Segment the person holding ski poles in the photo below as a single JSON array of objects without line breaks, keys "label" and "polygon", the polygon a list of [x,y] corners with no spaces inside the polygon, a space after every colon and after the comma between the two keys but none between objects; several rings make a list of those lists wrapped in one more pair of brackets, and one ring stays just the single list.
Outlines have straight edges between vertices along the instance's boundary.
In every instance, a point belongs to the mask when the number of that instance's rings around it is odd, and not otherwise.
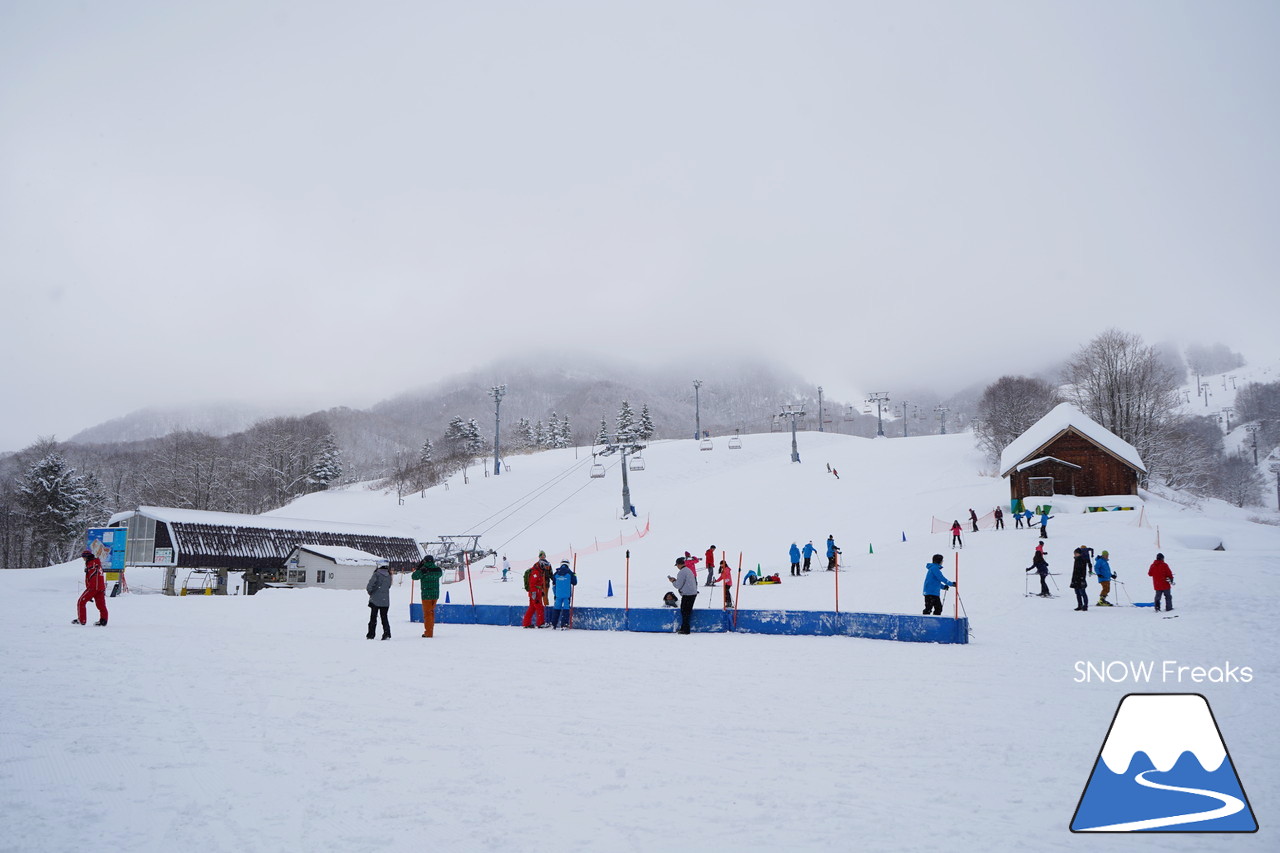
[{"label": "person holding ski poles", "polygon": [[551,618],[552,629],[569,629],[569,610],[572,598],[572,589],[577,583],[576,573],[572,571],[568,560],[563,560],[552,577],[552,584],[554,591],[554,609]]},{"label": "person holding ski poles", "polygon": [[1044,557],[1044,553],[1042,549],[1038,547],[1033,553],[1033,565],[1025,571],[1029,572],[1033,570],[1037,571],[1039,577],[1041,589],[1038,597],[1052,597],[1046,582],[1049,571],[1049,567],[1047,562]]},{"label": "person holding ski poles", "polygon": [[829,535],[826,545],[826,553],[828,561],[827,571],[836,571],[837,561],[838,556],[842,550],[836,546],[833,535]]},{"label": "person holding ski poles", "polygon": [[963,544],[961,536],[962,530],[959,520],[953,520],[953,524],[951,527],[952,540],[951,541],[951,546],[954,550],[957,546],[963,549]]},{"label": "person holding ski poles", "polygon": [[1115,606],[1106,599],[1109,594],[1112,580],[1116,575],[1109,563],[1109,551],[1103,550],[1094,562],[1094,571],[1098,579],[1100,587],[1100,594],[1096,606]]},{"label": "person holding ski poles", "polygon": [[817,550],[811,539],[802,549],[803,559],[802,573],[807,573],[811,571],[811,559]]},{"label": "person holding ski poles", "polygon": [[943,573],[942,566],[943,557],[940,553],[932,556],[932,562],[925,567],[927,572],[923,587],[924,601],[925,605],[922,615],[942,615],[941,590],[957,586],[957,584],[947,579]]}]

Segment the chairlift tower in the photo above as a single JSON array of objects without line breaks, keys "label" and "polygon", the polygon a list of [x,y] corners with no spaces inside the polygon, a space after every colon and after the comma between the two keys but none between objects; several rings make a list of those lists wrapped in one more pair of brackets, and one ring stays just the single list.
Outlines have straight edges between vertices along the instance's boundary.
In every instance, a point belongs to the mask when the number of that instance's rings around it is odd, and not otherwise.
[{"label": "chairlift tower", "polygon": [[495,403],[495,429],[494,452],[494,476],[500,475],[501,470],[499,446],[500,426],[500,403],[506,392],[506,384],[491,387],[490,395],[493,399]]},{"label": "chairlift tower", "polygon": [[819,410],[818,415],[818,432],[824,432],[823,421],[824,416],[823,405],[823,396],[824,390],[822,386],[817,386],[818,398],[818,406]]},{"label": "chairlift tower", "polygon": [[628,461],[628,454],[638,454],[645,449],[645,445],[634,443],[611,443],[599,452],[599,456],[607,456],[620,452],[622,462],[620,466],[622,478],[622,495],[623,519],[631,514],[632,503],[630,494],[628,472],[629,468]]},{"label": "chairlift tower", "polygon": [[797,418],[804,417],[805,413],[802,409],[798,410],[793,405],[785,405],[777,417],[790,418],[791,422],[792,444],[791,461],[798,464],[801,460],[798,452],[797,437]]},{"label": "chairlift tower", "polygon": [[873,392],[867,399],[867,403],[875,403],[877,410],[878,427],[877,432],[878,437],[884,437],[882,414],[882,404],[890,400],[889,392]]},{"label": "chairlift tower", "polygon": [[1259,424],[1249,424],[1245,426],[1245,428],[1252,438],[1253,462],[1255,468],[1258,464],[1257,443],[1257,433],[1260,428]]},{"label": "chairlift tower", "polygon": [[938,413],[941,423],[941,434],[946,435],[946,414],[950,411],[949,407],[939,405],[935,407],[934,411]]},{"label": "chairlift tower", "polygon": [[701,440],[702,436],[700,425],[700,399],[699,390],[704,381],[698,379],[693,379],[693,385],[695,392],[695,439]]},{"label": "chairlift tower", "polygon": [[901,400],[903,427],[903,437],[908,437],[908,419],[909,411],[908,413],[909,406],[907,400]]}]

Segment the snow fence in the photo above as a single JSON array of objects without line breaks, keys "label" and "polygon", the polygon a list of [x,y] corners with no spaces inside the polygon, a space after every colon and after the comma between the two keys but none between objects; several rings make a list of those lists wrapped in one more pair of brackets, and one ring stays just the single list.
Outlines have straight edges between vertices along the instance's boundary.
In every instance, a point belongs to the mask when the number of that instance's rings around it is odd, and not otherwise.
[{"label": "snow fence", "polygon": [[[934,616],[820,611],[744,610],[737,611],[736,627],[732,610],[694,610],[691,622],[692,631],[701,633],[722,632],[818,636],[842,636],[910,642],[964,644],[968,642],[968,620]],[[576,607],[572,610],[573,629],[672,633],[679,628],[680,612],[673,608],[635,608],[631,609]],[[437,604],[436,622],[444,624],[472,624],[520,627],[526,608],[522,605]],[[410,621],[422,623],[422,604],[410,603]],[[548,621],[553,608],[547,607]]]}]

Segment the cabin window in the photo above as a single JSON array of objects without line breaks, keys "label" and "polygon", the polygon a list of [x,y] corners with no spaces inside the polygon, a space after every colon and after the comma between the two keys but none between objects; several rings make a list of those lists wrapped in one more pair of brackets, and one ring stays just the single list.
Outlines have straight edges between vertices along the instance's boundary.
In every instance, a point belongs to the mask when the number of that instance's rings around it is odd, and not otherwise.
[{"label": "cabin window", "polygon": [[1028,488],[1029,496],[1054,496],[1054,477],[1030,477],[1028,480]]},{"label": "cabin window", "polygon": [[326,578],[326,572],[323,570],[317,570],[316,575],[316,583],[324,583]]},{"label": "cabin window", "polygon": [[294,583],[306,583],[306,571],[301,569],[296,570],[289,570],[287,573],[287,582]]}]

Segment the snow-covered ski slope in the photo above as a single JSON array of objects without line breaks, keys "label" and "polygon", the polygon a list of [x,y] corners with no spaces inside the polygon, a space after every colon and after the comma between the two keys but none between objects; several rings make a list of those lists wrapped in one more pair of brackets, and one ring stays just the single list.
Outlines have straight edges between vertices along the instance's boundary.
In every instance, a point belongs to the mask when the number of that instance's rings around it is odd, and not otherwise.
[{"label": "snow-covered ski slope", "polygon": [[[836,638],[559,632],[441,624],[430,641],[405,620],[412,587],[393,587],[393,639],[365,641],[366,597],[361,591],[272,590],[252,598],[158,596],[159,576],[137,571],[132,595],[112,599],[108,628],[70,626],[81,573],[76,565],[0,573],[4,714],[0,721],[0,817],[7,828],[1,850],[68,850],[90,845],[137,850],[411,850],[428,842],[450,850],[847,850],[1128,849],[1131,838],[1072,836],[1067,827],[1121,696],[1129,692],[1201,692],[1209,699],[1262,831],[1223,839],[1235,850],[1269,850],[1280,785],[1280,750],[1271,717],[1279,699],[1273,583],[1280,575],[1280,528],[1247,520],[1276,513],[1211,504],[1185,506],[1143,495],[1144,512],[1082,513],[1089,500],[1055,498],[1047,545],[1051,567],[1065,586],[1074,545],[1106,548],[1124,586],[1112,599],[1149,599],[1148,567],[1159,543],[1176,575],[1174,620],[1128,606],[1075,612],[1072,595],[1050,600],[1023,597],[1035,534],[1025,530],[966,532],[959,583],[974,635],[965,647]],[[696,441],[657,442],[644,452],[645,470],[629,474],[644,539],[578,556],[580,604],[622,606],[626,548],[631,548],[631,606],[656,606],[676,555],[716,546],[785,577],[782,585],[741,590],[743,608],[834,608],[835,575],[820,571],[795,581],[787,577],[787,546],[834,535],[844,552],[839,609],[919,613],[924,562],[937,550],[956,571],[948,534],[929,534],[931,517],[967,519],[1008,501],[1006,484],[989,476],[968,435],[873,440],[802,432],[799,465],[790,462],[790,434],[744,436],[742,450],[699,451]],[[637,521],[621,521],[620,470],[592,481],[589,454],[567,450],[511,458],[509,472],[485,478],[481,465],[421,498],[352,487],[301,499],[279,515],[411,527],[423,538],[477,531],[521,572],[541,548],[551,554],[635,533]],[[454,602],[519,603],[523,592],[481,567],[473,583],[447,586]],[[1078,662],[1155,661],[1149,682],[1082,682]],[[1224,667],[1250,667],[1252,681],[1201,681],[1175,667]],[[1201,850],[1218,839],[1165,834],[1161,850]],[[698,606],[719,606],[720,590],[704,590]]]}]

